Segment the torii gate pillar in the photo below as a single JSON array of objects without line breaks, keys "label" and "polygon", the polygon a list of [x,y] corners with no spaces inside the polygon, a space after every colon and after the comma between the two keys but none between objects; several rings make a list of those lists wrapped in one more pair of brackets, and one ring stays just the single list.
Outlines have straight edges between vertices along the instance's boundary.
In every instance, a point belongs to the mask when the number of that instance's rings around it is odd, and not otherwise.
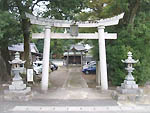
[{"label": "torii gate pillar", "polygon": [[[124,13],[123,13],[119,15],[111,18],[98,20],[94,23],[86,22],[77,22],[78,26],[81,27],[98,27],[98,34],[85,34],[81,33],[77,36],[76,37],[72,36],[70,36],[70,34],[55,33],[51,33],[51,29],[50,27],[46,27],[45,34],[41,33],[39,34],[35,34],[32,36],[36,38],[34,39],[43,38],[44,38],[44,46],[43,59],[42,78],[42,90],[44,91],[48,90],[48,86],[49,70],[49,61],[50,43],[50,38],[53,39],[91,39],[98,39],[99,41],[99,56],[100,62],[101,80],[101,86],[102,90],[107,90],[108,88],[107,69],[106,56],[105,39],[117,39],[117,34],[112,33],[110,34],[104,33],[104,29],[106,25],[107,26],[117,25],[120,19],[122,19],[124,15]],[[65,27],[63,28],[70,27],[71,24],[72,26],[73,21],[60,20],[56,20],[46,19],[38,17],[38,18],[34,16],[27,13],[26,12],[26,16],[31,19],[30,20],[32,24],[42,25],[46,26],[61,27]]]},{"label": "torii gate pillar", "polygon": [[107,74],[107,70],[106,55],[105,40],[104,32],[105,26],[99,26],[98,29],[99,43],[99,54],[100,66],[101,80],[101,89],[103,90],[107,90],[108,88],[108,83]]},{"label": "torii gate pillar", "polygon": [[43,59],[42,72],[42,76],[41,87],[42,91],[47,91],[48,89],[49,74],[49,60],[50,46],[50,41],[51,27],[47,26],[45,28],[44,40],[44,44]]}]

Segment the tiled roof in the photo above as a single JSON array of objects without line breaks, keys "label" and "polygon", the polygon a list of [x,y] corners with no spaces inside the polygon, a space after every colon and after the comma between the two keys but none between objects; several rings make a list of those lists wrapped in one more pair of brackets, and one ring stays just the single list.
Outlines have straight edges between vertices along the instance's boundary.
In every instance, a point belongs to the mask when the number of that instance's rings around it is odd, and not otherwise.
[{"label": "tiled roof", "polygon": [[[22,43],[17,43],[19,44],[15,44],[8,47],[8,50],[13,51],[23,52],[24,50],[24,44]],[[30,48],[32,53],[39,53],[39,52],[35,44],[34,43],[30,43]]]},{"label": "tiled roof", "polygon": [[70,48],[70,50],[74,50],[75,49],[77,51],[82,51],[86,50],[83,44],[78,44],[76,45],[72,45]]}]

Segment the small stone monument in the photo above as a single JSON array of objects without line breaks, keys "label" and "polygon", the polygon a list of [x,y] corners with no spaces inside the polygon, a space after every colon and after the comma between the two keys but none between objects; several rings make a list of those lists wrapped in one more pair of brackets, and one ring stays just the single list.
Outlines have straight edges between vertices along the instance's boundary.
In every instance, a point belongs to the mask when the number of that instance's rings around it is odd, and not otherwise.
[{"label": "small stone monument", "polygon": [[15,54],[15,59],[11,61],[8,62],[12,65],[12,71],[14,76],[12,80],[12,84],[10,86],[9,84],[9,89],[4,91],[4,95],[5,93],[4,98],[7,99],[28,99],[26,98],[27,96],[27,95],[31,93],[31,87],[26,87],[26,84],[24,84],[21,76],[20,75],[20,69],[21,71],[20,65],[24,65],[25,61],[23,61],[20,59],[20,55],[17,51]]},{"label": "small stone monument", "polygon": [[117,91],[116,94],[112,95],[115,96],[116,96],[117,100],[121,100],[125,99],[124,100],[132,98],[131,100],[135,100],[137,98],[135,97],[141,96],[141,95],[143,92],[143,90],[138,88],[138,84],[136,84],[135,80],[134,82],[134,78],[132,74],[132,73],[134,69],[132,66],[134,64],[138,62],[140,60],[135,60],[132,58],[132,54],[129,50],[128,54],[128,58],[124,60],[122,60],[122,62],[127,64],[127,67],[125,68],[128,72],[128,73],[125,78],[124,83],[121,83],[121,87],[117,87]]}]

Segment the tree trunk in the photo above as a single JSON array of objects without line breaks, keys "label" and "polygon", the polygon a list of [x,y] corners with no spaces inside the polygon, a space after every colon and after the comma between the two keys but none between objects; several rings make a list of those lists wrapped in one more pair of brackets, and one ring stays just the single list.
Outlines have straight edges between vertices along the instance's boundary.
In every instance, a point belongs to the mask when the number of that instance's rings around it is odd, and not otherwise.
[{"label": "tree trunk", "polygon": [[32,65],[31,60],[32,60],[31,57],[30,42],[30,23],[28,19],[22,19],[22,27],[24,39],[24,60],[26,61],[25,66],[27,69],[30,68],[31,68],[31,63]]},{"label": "tree trunk", "polygon": [[6,11],[8,11],[9,7],[8,2],[8,0],[0,0],[0,9]]},{"label": "tree trunk", "polygon": [[6,65],[7,69],[7,73],[10,74],[11,70],[11,67],[8,61],[10,61],[10,57],[8,48],[8,44],[4,44],[5,46],[4,48],[4,45],[2,49],[1,50],[2,55],[1,53],[1,55]]},{"label": "tree trunk", "polygon": [[0,83],[7,81],[10,79],[10,74],[8,73],[8,69],[5,61],[2,56],[1,51],[0,52]]},{"label": "tree trunk", "polygon": [[[131,24],[133,28],[135,18],[136,16],[136,14],[138,10],[140,4],[140,0],[136,0],[135,4],[130,6],[132,6],[132,8],[129,20],[129,24]],[[133,6],[134,6],[134,7],[133,8]]]},{"label": "tree trunk", "polygon": [[20,20],[22,28],[24,40],[24,60],[26,61],[25,66],[26,69],[31,68],[31,57],[30,42],[30,24],[31,26],[30,21],[27,17],[26,19],[25,12],[27,9],[29,12],[29,7],[24,6],[22,2],[17,0],[15,0],[17,6],[20,14]]}]

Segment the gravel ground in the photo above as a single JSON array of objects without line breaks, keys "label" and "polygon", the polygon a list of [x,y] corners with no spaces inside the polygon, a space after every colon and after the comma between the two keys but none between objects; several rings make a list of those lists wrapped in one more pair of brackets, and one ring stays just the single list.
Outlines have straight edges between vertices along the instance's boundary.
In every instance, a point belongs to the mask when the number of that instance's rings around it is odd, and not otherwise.
[{"label": "gravel ground", "polygon": [[91,74],[85,75],[87,74],[82,73],[82,77],[86,80],[87,83],[89,88],[96,88],[96,74]]},{"label": "gravel ground", "polygon": [[58,70],[51,72],[50,75],[51,88],[62,88],[66,80],[68,79],[69,75],[69,70],[65,67],[59,67]]}]

